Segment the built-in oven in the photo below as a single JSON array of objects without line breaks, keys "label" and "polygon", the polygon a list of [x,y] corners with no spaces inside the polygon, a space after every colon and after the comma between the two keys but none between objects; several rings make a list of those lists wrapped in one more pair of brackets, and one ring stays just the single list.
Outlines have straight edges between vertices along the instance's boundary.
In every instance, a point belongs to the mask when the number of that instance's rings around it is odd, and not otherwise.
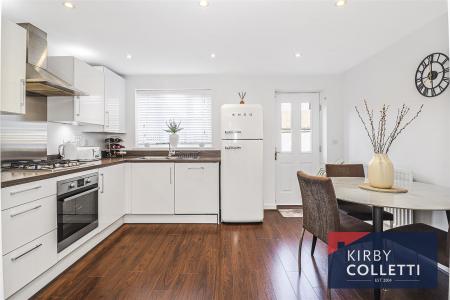
[{"label": "built-in oven", "polygon": [[77,177],[57,182],[57,250],[60,252],[79,239],[97,227],[98,227],[98,173],[93,173],[86,175]]}]

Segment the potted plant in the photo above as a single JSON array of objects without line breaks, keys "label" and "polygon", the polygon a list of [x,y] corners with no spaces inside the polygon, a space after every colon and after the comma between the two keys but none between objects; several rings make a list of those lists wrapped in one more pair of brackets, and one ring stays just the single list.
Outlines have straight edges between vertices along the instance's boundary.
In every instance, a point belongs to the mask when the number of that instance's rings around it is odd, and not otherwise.
[{"label": "potted plant", "polygon": [[[409,107],[404,104],[397,110],[397,114],[393,128],[389,134],[387,132],[387,123],[389,108],[387,105],[383,105],[380,111],[380,116],[378,120],[375,119],[373,110],[369,109],[366,99],[364,103],[365,112],[367,116],[367,120],[364,119],[357,106],[355,108],[359,118],[361,121],[372,145],[374,153],[373,157],[369,163],[368,168],[368,180],[370,185],[375,188],[388,189],[392,188],[394,181],[394,170],[393,165],[388,155],[390,149],[393,143],[404,130],[407,127],[417,118],[422,111],[423,105],[421,105],[419,109],[415,114],[408,118],[411,110]],[[378,126],[374,125],[378,122]]]},{"label": "potted plant", "polygon": [[184,128],[181,128],[181,122],[178,123],[173,120],[168,120],[170,121],[166,122],[166,125],[168,129],[164,130],[169,133],[170,133],[169,140],[170,145],[173,150],[176,146],[177,147],[179,140],[179,135],[176,133],[182,130]]}]

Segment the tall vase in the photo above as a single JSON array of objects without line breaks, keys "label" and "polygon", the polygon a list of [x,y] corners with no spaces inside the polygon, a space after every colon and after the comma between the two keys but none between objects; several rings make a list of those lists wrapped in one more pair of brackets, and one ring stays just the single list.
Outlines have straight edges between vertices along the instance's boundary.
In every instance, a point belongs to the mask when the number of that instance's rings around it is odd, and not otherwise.
[{"label": "tall vase", "polygon": [[177,147],[179,140],[179,135],[175,133],[174,133],[169,136],[169,140],[171,148],[173,148],[173,149]]},{"label": "tall vase", "polygon": [[388,189],[392,188],[394,183],[394,168],[392,163],[387,154],[381,154],[375,153],[368,166],[368,179],[370,186],[377,188]]}]

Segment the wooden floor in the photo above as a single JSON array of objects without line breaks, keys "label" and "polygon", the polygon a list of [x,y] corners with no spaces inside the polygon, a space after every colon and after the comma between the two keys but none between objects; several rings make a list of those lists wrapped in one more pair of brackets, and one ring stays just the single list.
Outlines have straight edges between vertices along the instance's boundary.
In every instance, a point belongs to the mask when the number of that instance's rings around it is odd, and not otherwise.
[{"label": "wooden floor", "polygon": [[[302,259],[302,274],[299,278],[297,267],[297,251],[301,222],[301,218],[284,218],[276,211],[266,211],[264,224],[237,225],[185,224],[128,224],[123,226],[36,295],[34,299],[224,299],[326,299],[327,250],[325,244],[318,242],[314,258],[310,256],[311,235],[305,233],[305,238]],[[383,292],[382,299],[447,299],[448,277],[439,271],[439,288],[431,290],[391,290]],[[372,299],[372,290],[359,290],[341,289],[332,291],[331,299]]]}]

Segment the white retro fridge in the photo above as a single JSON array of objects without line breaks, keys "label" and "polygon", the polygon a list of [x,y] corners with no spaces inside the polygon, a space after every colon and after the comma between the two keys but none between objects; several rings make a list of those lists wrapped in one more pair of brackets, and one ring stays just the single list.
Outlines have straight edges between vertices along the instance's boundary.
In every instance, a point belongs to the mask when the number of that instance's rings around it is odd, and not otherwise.
[{"label": "white retro fridge", "polygon": [[262,222],[264,214],[263,199],[263,113],[261,105],[237,104],[226,104],[221,107],[221,216],[222,222],[236,222],[240,223],[255,222]]}]

